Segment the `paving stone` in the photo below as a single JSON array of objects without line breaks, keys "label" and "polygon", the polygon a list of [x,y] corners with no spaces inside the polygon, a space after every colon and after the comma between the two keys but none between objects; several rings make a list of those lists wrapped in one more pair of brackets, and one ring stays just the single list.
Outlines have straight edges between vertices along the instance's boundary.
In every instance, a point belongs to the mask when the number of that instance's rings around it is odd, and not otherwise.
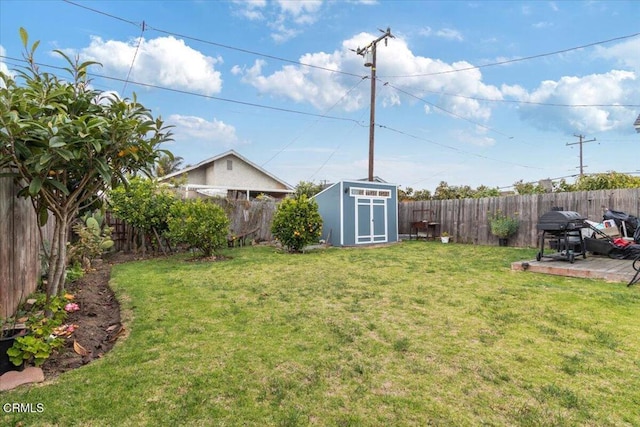
[{"label": "paving stone", "polygon": [[35,367],[28,367],[21,371],[10,371],[0,376],[0,391],[4,391],[13,389],[21,385],[26,384],[40,382],[44,381],[44,374],[41,368]]}]

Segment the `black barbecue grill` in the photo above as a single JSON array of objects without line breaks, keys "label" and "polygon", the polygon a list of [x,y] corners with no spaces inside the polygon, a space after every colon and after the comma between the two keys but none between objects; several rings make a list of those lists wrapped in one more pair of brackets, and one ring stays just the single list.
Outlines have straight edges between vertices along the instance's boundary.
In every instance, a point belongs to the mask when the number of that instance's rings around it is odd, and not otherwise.
[{"label": "black barbecue grill", "polygon": [[583,218],[579,213],[572,211],[552,210],[542,215],[539,219],[537,225],[537,229],[540,233],[539,242],[539,251],[536,258],[539,262],[544,256],[544,250],[547,242],[549,243],[549,247],[556,250],[556,253],[546,256],[555,259],[564,259],[573,263],[577,255],[582,255],[586,259],[586,253],[581,229],[586,226]]}]

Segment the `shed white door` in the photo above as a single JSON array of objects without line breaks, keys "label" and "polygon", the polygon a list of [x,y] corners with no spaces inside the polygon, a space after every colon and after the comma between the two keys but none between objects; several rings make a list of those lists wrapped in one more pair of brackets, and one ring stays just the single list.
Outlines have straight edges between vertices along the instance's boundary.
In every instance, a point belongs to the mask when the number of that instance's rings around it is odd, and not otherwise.
[{"label": "shed white door", "polygon": [[355,240],[357,244],[376,243],[388,242],[387,206],[386,199],[372,198],[356,198],[356,213],[355,224],[356,238]]}]

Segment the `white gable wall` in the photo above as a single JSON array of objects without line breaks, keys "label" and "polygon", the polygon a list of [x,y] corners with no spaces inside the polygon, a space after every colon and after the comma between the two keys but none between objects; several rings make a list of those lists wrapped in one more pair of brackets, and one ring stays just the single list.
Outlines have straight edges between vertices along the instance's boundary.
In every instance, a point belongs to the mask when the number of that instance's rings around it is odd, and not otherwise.
[{"label": "white gable wall", "polygon": [[205,172],[204,168],[197,168],[199,169],[195,169],[188,172],[188,183],[190,184],[201,185],[206,185],[207,181]]},{"label": "white gable wall", "polygon": [[[188,172],[188,183],[194,185],[205,185],[221,187],[234,188],[277,189],[284,190],[288,189],[276,180],[256,169],[256,168],[235,156],[229,155],[201,167]],[[232,169],[228,170],[227,160],[231,161]]]}]

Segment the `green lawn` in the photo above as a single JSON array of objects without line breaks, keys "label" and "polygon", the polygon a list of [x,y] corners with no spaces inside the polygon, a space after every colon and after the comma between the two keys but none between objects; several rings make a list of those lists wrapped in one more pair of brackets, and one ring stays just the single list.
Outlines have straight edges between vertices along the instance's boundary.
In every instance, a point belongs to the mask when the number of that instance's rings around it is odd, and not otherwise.
[{"label": "green lawn", "polygon": [[2,402],[43,403],[43,413],[0,414],[0,423],[7,425],[144,425],[261,426],[265,425],[394,426],[413,425],[492,426],[609,426],[640,425],[640,286],[628,288],[623,284],[510,271],[511,261],[534,259],[536,250],[476,246],[413,241],[381,248],[319,250],[302,255],[288,255],[267,247],[239,248],[226,253],[232,259],[216,263],[187,261],[185,256],[119,265],[113,269],[112,284],[122,302],[130,335],[101,360],[65,374],[52,383],[22,388],[2,394]]}]

